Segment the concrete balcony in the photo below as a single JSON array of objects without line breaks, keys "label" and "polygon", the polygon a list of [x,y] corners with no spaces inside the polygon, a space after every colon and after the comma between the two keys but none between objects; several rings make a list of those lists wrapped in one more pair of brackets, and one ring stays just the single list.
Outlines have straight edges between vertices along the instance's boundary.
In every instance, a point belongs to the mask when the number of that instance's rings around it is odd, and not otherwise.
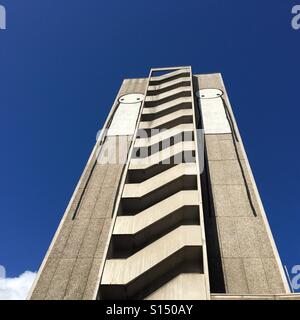
[{"label": "concrete balcony", "polygon": [[197,189],[197,167],[195,163],[182,163],[171,168],[159,174],[140,183],[127,183],[124,188],[121,200],[122,210],[123,214],[139,212],[181,190],[193,190]]},{"label": "concrete balcony", "polygon": [[183,86],[189,86],[191,81],[189,76],[184,76],[179,78],[178,78],[165,83],[164,83],[157,85],[150,85],[148,88],[147,96],[148,94],[148,96],[160,94]]},{"label": "concrete balcony", "polygon": [[154,292],[145,298],[145,300],[206,300],[207,298],[205,293],[206,291],[205,277],[204,274],[196,273],[183,273],[178,275],[159,288]]},{"label": "concrete balcony", "polygon": [[170,146],[166,148],[161,151],[155,152],[144,158],[142,153],[140,158],[132,158],[130,162],[128,173],[128,183],[140,183],[173,167],[179,164],[184,163],[196,163],[195,152],[195,145],[194,141],[184,141]]},{"label": "concrete balcony", "polygon": [[[183,153],[187,151],[194,151],[195,149],[195,145],[194,141],[184,141],[171,146],[170,146],[166,148],[161,151],[159,151],[146,157],[136,158],[132,158],[130,162],[129,169],[130,170],[145,170],[153,166],[162,162],[162,163],[169,164],[168,159],[178,154]],[[180,159],[183,160],[180,162],[185,162],[184,159]]]},{"label": "concrete balcony", "polygon": [[123,216],[119,216],[118,215],[113,234],[116,235],[131,234],[129,235],[135,234],[147,228],[151,225],[162,219],[167,216],[185,207],[192,206],[198,207],[201,201],[201,194],[196,190],[183,190],[152,206],[135,215]]},{"label": "concrete balcony", "polygon": [[200,225],[199,215],[199,211],[201,200],[201,195],[198,191],[190,190],[184,190],[186,191],[181,191],[154,205],[149,208],[134,215],[120,216],[117,217],[112,237],[112,243],[111,258],[123,258],[131,255],[173,230],[182,225]]},{"label": "concrete balcony", "polygon": [[189,69],[185,68],[182,68],[177,70],[158,76],[152,76],[150,79],[150,85],[152,86],[161,85],[164,83],[166,83],[172,81],[181,77],[188,77],[190,76],[190,72]]},{"label": "concrete balcony", "polygon": [[178,88],[159,94],[147,96],[146,95],[145,103],[145,107],[154,107],[159,105],[173,100],[177,98],[184,97],[191,97],[191,88],[190,86],[187,86]]},{"label": "concrete balcony", "polygon": [[192,107],[192,101],[191,97],[181,97],[165,103],[159,105],[155,107],[151,107],[145,108],[143,109],[141,121],[150,121],[158,118],[178,110],[183,109],[191,109]]},{"label": "concrete balcony", "polygon": [[175,137],[177,137],[192,136],[193,130],[193,124],[191,123],[183,123],[185,124],[180,124],[169,129],[155,132],[150,136],[145,137],[141,136],[140,137],[136,139],[134,146],[136,148],[149,148],[153,150],[156,150],[155,146],[156,144],[160,144],[165,140],[171,140],[171,138],[174,138],[175,142],[183,142],[182,138],[175,139]]},{"label": "concrete balcony", "polygon": [[182,109],[184,110],[179,110],[166,115],[152,121],[141,121],[140,124],[139,129],[148,130],[148,131],[152,129],[167,129],[171,128],[180,124],[188,123],[192,123],[193,121],[193,110],[191,109]]},{"label": "concrete balcony", "polygon": [[126,259],[108,259],[105,264],[101,284],[101,297],[104,299],[126,299],[143,298],[156,290],[174,277],[181,273],[188,272],[201,272],[202,250],[202,235],[200,226],[181,226],[162,237]]}]

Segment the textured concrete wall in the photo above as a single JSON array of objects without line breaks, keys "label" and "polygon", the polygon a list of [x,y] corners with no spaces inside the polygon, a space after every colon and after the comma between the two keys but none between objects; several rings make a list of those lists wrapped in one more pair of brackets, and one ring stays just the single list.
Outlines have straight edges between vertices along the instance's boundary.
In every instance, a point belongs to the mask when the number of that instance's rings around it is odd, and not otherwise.
[{"label": "textured concrete wall", "polygon": [[[224,292],[232,294],[274,294],[287,292],[286,281],[279,258],[256,188],[237,128],[235,134],[217,134],[205,134],[207,166],[207,171],[202,177],[208,193],[205,197],[206,206],[205,215],[206,233],[208,245],[208,252],[211,288],[211,292]],[[194,77],[197,89],[215,88],[224,91],[224,101],[232,118],[232,125],[236,125],[224,86],[220,74],[211,74]]]},{"label": "textured concrete wall", "polygon": [[93,285],[97,276],[98,268],[101,262],[103,250],[110,225],[114,201],[114,199],[122,170],[123,165],[97,164],[85,191],[75,219],[71,218],[78,203],[79,197],[74,200],[71,209],[68,213],[62,227],[51,251],[31,299],[74,299],[91,298],[94,289]]},{"label": "textured concrete wall", "polygon": [[[123,163],[110,164],[101,164],[96,161],[97,151],[91,157],[86,167],[51,245],[40,269],[38,277],[31,292],[30,299],[53,299],[57,300],[68,299],[92,299],[95,293],[98,274],[101,265],[109,231],[111,224],[115,200],[124,165]],[[145,93],[146,79],[130,79],[124,81],[117,98],[128,93]],[[113,137],[108,137],[101,150],[105,150],[107,145],[111,145]],[[112,108],[116,107],[117,100]],[[129,143],[125,148],[129,149]]]}]

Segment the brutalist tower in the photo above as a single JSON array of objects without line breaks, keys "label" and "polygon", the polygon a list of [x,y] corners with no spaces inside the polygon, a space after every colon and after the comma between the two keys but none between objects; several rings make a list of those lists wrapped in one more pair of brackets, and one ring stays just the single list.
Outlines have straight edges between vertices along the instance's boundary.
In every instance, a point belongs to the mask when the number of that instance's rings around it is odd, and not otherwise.
[{"label": "brutalist tower", "polygon": [[193,299],[197,300],[218,299],[280,299],[292,297],[243,145],[220,73],[193,75],[191,67],[152,68],[148,78],[126,79],[122,85],[82,175],[42,264],[29,297],[31,299]]}]

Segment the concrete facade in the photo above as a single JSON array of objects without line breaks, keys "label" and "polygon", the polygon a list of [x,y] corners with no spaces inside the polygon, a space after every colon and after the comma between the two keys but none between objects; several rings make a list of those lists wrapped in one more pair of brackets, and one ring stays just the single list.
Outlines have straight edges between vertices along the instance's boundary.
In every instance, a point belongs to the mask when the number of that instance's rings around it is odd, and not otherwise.
[{"label": "concrete facade", "polygon": [[[111,130],[103,131],[97,142],[60,225],[49,248],[29,297],[31,299],[138,299],[155,300],[176,299],[215,300],[232,299],[299,299],[299,296],[290,294],[289,288],[242,142],[222,78],[220,74],[193,75],[191,67],[152,69],[148,78],[124,80],[104,127]],[[205,133],[202,140],[197,129]],[[120,146],[123,151],[121,162]]]},{"label": "concrete facade", "polygon": [[[175,71],[166,69],[165,75],[156,76],[153,69],[150,74],[148,85],[133,145],[133,149],[128,163],[126,179],[116,207],[116,214],[106,255],[106,261],[100,273],[98,299],[184,299],[188,296],[193,299],[210,299],[209,287],[200,180],[198,158],[192,155],[197,152],[196,123],[193,100],[193,86],[191,68],[183,68]],[[179,138],[168,144],[162,141],[168,137],[174,139],[173,132],[182,135],[183,130],[188,130],[194,133],[187,142]],[[191,282],[198,283],[198,290],[191,290]],[[151,152],[142,157],[141,149]],[[152,148],[153,144],[157,144],[157,148]],[[185,153],[186,157],[178,157]]]},{"label": "concrete facade", "polygon": [[[216,74],[194,76],[195,86],[202,92],[212,88],[223,93],[222,97],[217,98],[219,103],[223,103],[228,122],[227,126],[221,125],[224,131],[205,130],[205,145],[206,169],[203,175],[203,183],[205,187],[205,220],[210,276],[211,289],[213,293],[240,294],[281,294],[290,292],[277,250],[266,217],[247,158],[221,75]],[[200,109],[203,102],[201,97],[199,101]],[[231,133],[227,133],[229,126]]]},{"label": "concrete facade", "polygon": [[[130,144],[130,135],[125,140],[120,137],[107,136],[104,131],[99,138],[77,186],[60,224],[39,271],[37,278],[30,293],[29,298],[33,300],[89,299],[93,299],[98,275],[111,225],[114,205],[125,164],[121,163],[100,163],[96,160],[101,159],[103,152],[117,141],[116,150],[118,149],[118,140],[122,141],[123,149],[129,150]],[[118,99],[126,94],[137,93],[144,94],[147,82],[145,79],[124,80],[113,105],[112,110],[104,126],[106,128],[110,127],[111,118],[118,106]],[[124,141],[128,140],[128,144],[124,146]]]}]

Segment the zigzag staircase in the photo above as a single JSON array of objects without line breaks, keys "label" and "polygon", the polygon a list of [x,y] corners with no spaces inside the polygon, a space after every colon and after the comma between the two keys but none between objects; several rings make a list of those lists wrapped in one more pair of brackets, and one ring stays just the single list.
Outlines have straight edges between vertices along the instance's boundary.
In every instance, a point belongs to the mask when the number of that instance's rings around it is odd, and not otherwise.
[{"label": "zigzag staircase", "polygon": [[195,154],[191,76],[190,69],[184,68],[158,76],[151,76],[138,129],[138,134],[130,161],[116,221],[113,229],[109,249],[102,276],[100,290],[100,299],[206,299],[205,277],[203,263],[203,237],[200,224],[200,215],[202,208],[201,191],[197,179],[198,170]]}]

